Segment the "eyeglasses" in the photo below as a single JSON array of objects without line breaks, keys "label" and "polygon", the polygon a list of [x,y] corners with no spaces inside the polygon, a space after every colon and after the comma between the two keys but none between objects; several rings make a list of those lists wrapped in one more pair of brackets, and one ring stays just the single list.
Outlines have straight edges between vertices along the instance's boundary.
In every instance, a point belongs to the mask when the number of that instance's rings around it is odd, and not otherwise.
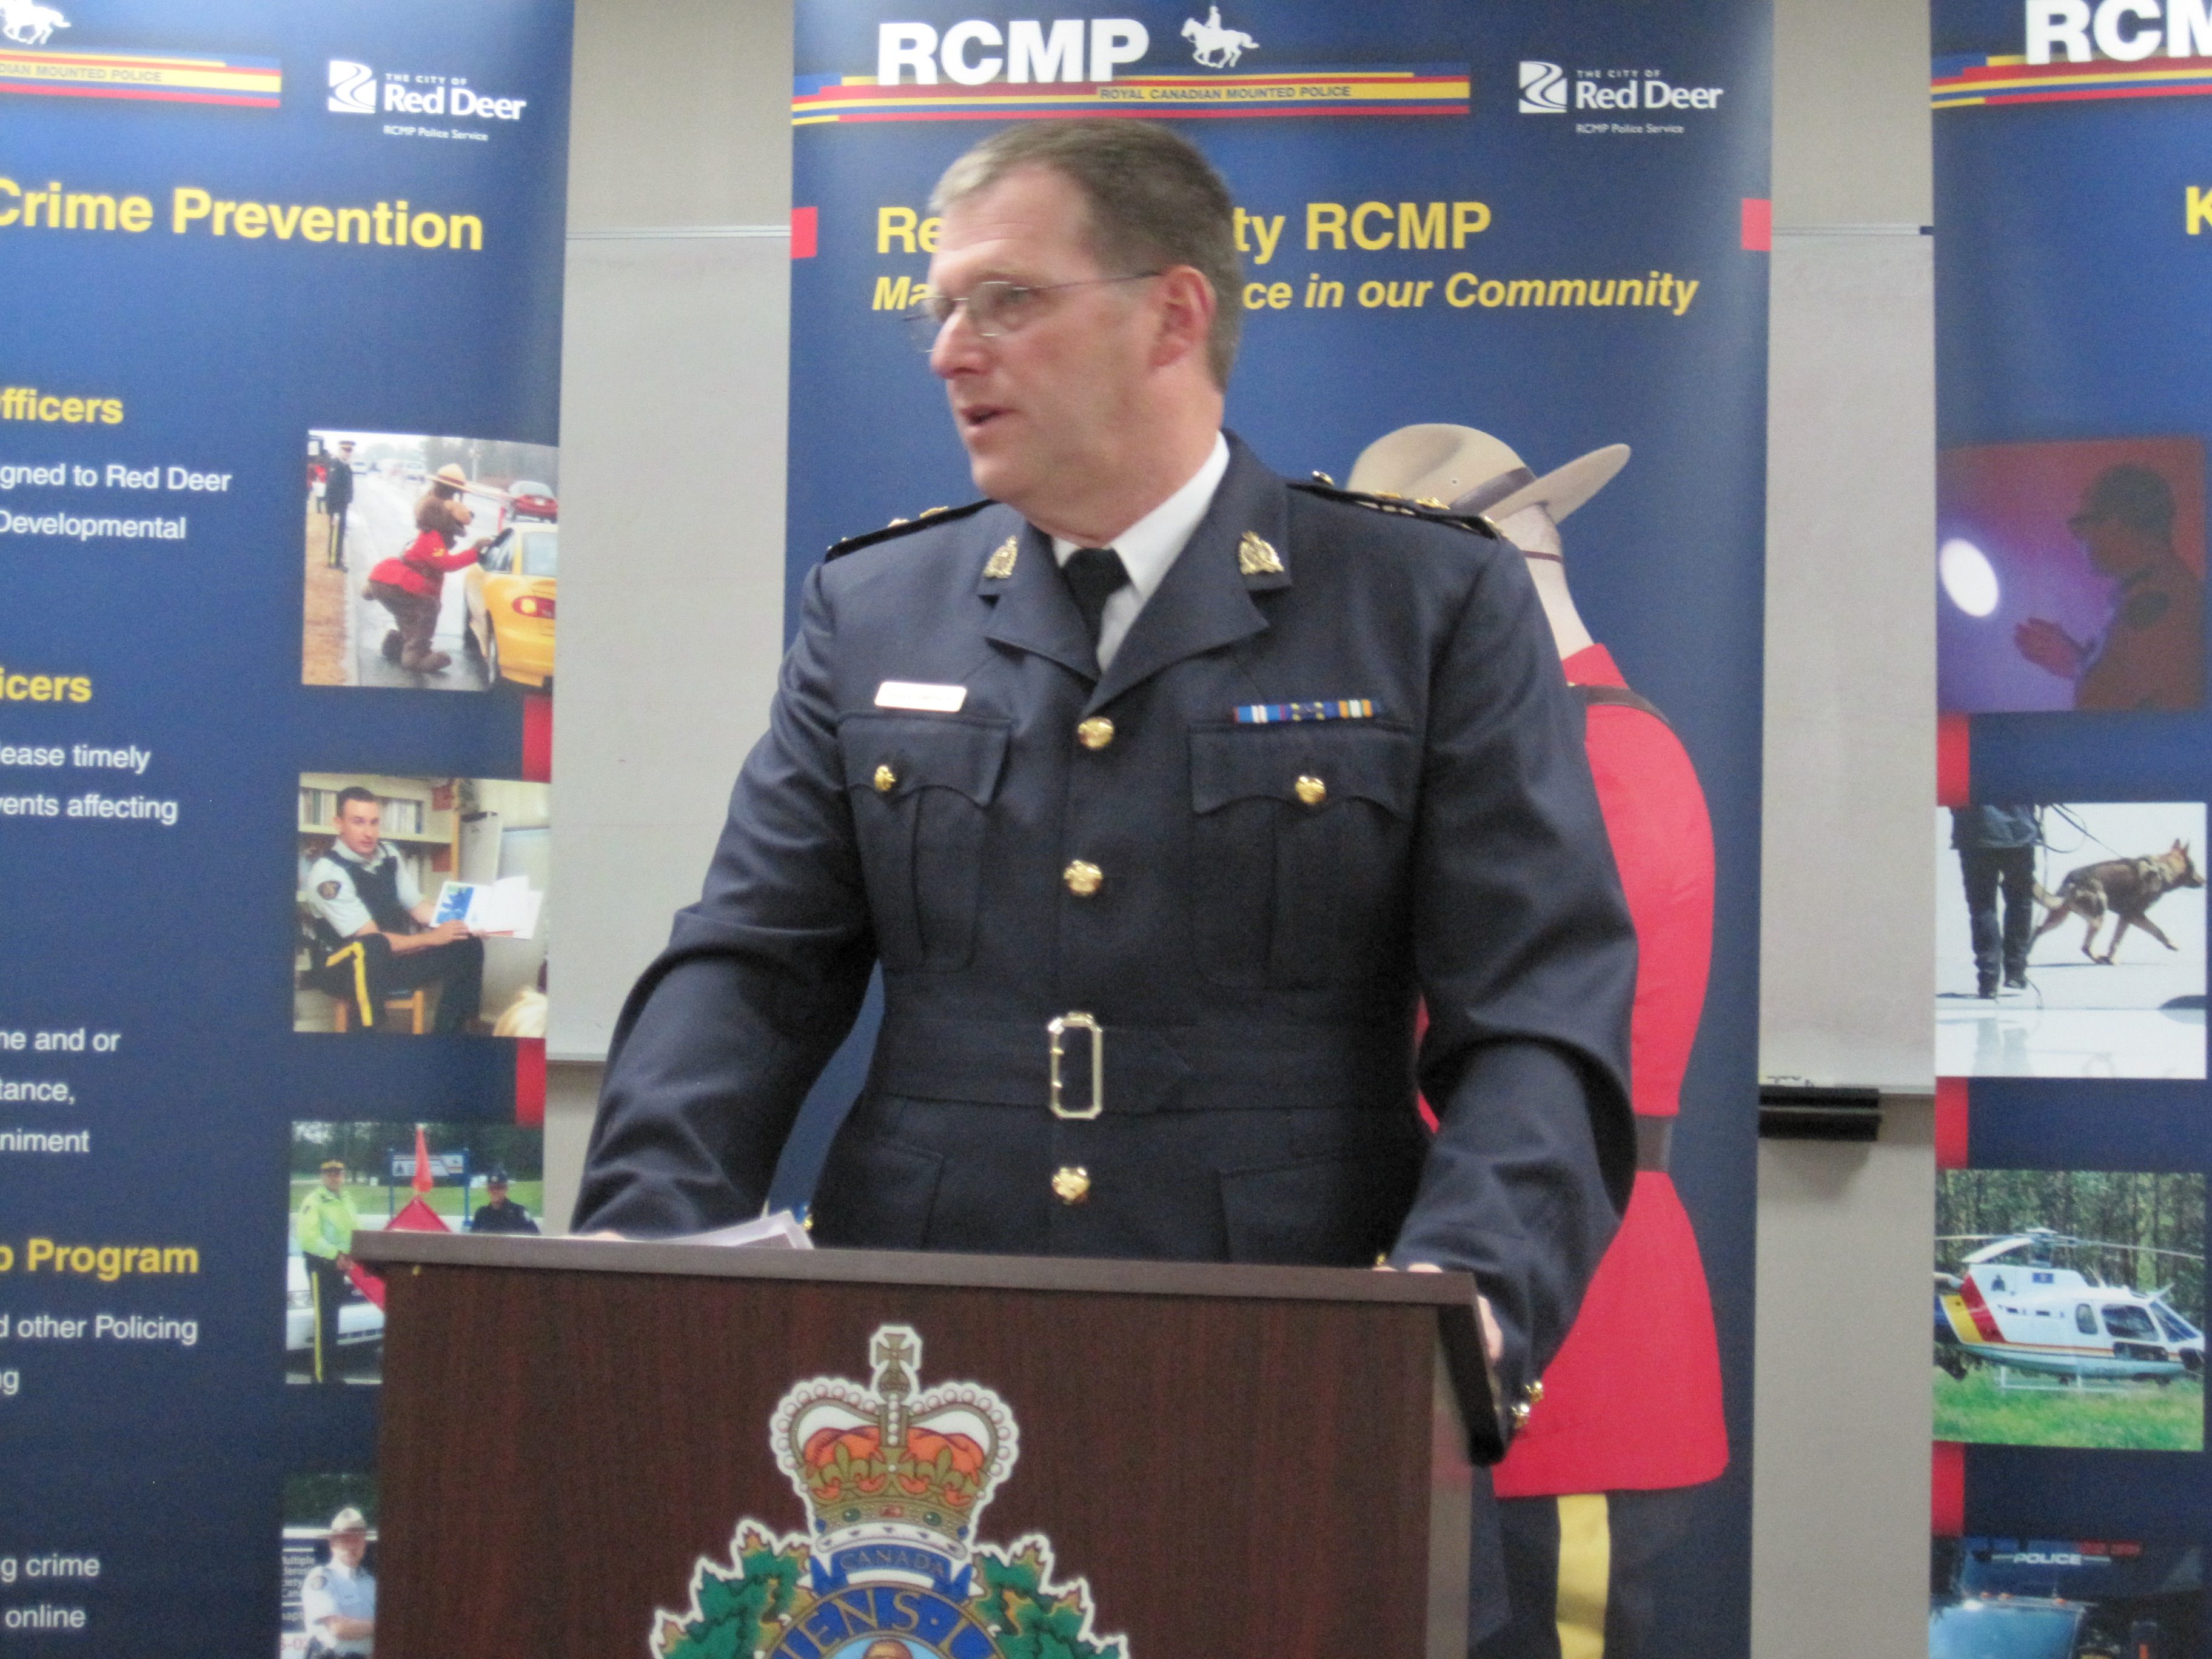
[{"label": "eyeglasses", "polygon": [[963,297],[934,295],[909,306],[900,313],[920,351],[931,352],[944,328],[956,313],[964,308],[970,327],[982,337],[997,337],[1017,332],[1042,312],[1044,295],[1078,287],[1114,284],[1150,279],[1164,273],[1155,270],[1033,286],[994,278],[979,283]]}]

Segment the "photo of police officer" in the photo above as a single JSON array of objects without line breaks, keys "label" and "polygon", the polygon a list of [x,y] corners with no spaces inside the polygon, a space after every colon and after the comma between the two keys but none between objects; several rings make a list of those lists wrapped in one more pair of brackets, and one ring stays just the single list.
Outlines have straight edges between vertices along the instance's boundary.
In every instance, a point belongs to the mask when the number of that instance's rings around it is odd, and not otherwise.
[{"label": "photo of police officer", "polygon": [[[335,799],[337,836],[307,870],[308,926],[313,960],[307,981],[334,1000],[339,1031],[368,1033],[392,1028],[391,1002],[397,994],[434,991],[435,1011],[427,1029],[443,1035],[466,1031],[480,1013],[484,956],[483,940],[462,921],[435,921],[436,894],[424,892],[407,852],[384,839],[384,805],[374,790],[355,784],[338,791]],[[409,1029],[424,1028],[418,1006]]]},{"label": "photo of police officer", "polygon": [[557,587],[559,451],[554,447],[477,437],[317,428],[305,434],[308,466],[301,678],[303,684],[468,692],[542,688],[550,675]]},{"label": "photo of police officer", "polygon": [[294,1025],[298,1032],[543,1036],[545,1008],[544,973],[550,921],[550,788],[544,784],[500,779],[379,775],[337,772],[302,774],[298,798]]},{"label": "photo of police officer", "polygon": [[2191,710],[2203,706],[2205,647],[2203,590],[2207,538],[2203,442],[2192,437],[2142,437],[1965,447],[1943,453],[1937,464],[1938,696],[1942,711],[1971,714],[2075,711],[2111,713]]},{"label": "photo of police officer", "polygon": [[2026,618],[2015,629],[2015,644],[2028,660],[2073,685],[2075,708],[2087,709],[2189,709],[2199,705],[2203,688],[2203,580],[2174,551],[2174,492],[2158,471],[2125,463],[2104,471],[2089,486],[2067,526],[2095,569],[2112,584],[2103,629],[2094,639],[2076,639],[2059,624],[2042,617]]},{"label": "photo of police officer", "polygon": [[381,1382],[384,1321],[380,1285],[351,1260],[357,1236],[385,1230],[538,1235],[544,1212],[543,1128],[511,1122],[303,1120],[292,1123],[286,1201],[291,1217],[286,1263],[285,1379],[289,1383],[329,1387],[374,1385]]},{"label": "photo of police officer", "polygon": [[470,1232],[538,1235],[541,1230],[526,1208],[511,1197],[511,1183],[505,1169],[495,1169],[487,1179],[485,1202],[477,1209],[469,1224]]},{"label": "photo of police officer", "polygon": [[377,1584],[373,1559],[376,1546],[377,1491],[374,1475],[355,1474],[318,1474],[288,1477],[284,1484],[283,1541],[283,1600],[278,1659],[365,1659],[374,1654]]},{"label": "photo of police officer", "polygon": [[319,1386],[337,1386],[343,1381],[340,1363],[341,1310],[348,1302],[361,1299],[351,1277],[351,1246],[362,1221],[346,1189],[347,1164],[341,1158],[331,1158],[319,1164],[318,1182],[301,1198],[294,1212],[293,1237],[304,1279],[293,1295],[305,1295],[308,1319],[307,1380]]},{"label": "photo of police officer", "polygon": [[343,570],[347,567],[344,553],[345,535],[355,492],[352,461],[356,445],[351,439],[339,441],[333,450],[325,455],[321,504],[326,522],[325,568]]}]

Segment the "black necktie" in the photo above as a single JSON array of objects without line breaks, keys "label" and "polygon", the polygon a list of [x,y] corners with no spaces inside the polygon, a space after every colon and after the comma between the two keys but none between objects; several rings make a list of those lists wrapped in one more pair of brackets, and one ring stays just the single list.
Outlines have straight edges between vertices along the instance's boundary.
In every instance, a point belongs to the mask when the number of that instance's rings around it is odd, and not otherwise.
[{"label": "black necktie", "polygon": [[1073,552],[1062,568],[1063,575],[1085,623],[1086,631],[1095,650],[1100,639],[1103,608],[1110,597],[1130,581],[1121,556],[1111,548],[1085,547]]}]

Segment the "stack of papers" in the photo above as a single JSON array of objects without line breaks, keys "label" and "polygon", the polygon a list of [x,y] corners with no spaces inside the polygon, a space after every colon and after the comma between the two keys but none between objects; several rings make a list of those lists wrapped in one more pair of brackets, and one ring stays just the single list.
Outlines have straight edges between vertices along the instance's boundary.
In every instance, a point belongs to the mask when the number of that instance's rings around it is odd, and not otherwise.
[{"label": "stack of papers", "polygon": [[433,926],[459,920],[474,933],[527,940],[533,938],[545,895],[531,888],[527,876],[517,875],[487,884],[447,881],[441,889],[432,921]]},{"label": "stack of papers", "polygon": [[811,1241],[801,1221],[788,1209],[771,1212],[754,1220],[692,1236],[684,1242],[726,1246],[747,1246],[811,1249]]}]

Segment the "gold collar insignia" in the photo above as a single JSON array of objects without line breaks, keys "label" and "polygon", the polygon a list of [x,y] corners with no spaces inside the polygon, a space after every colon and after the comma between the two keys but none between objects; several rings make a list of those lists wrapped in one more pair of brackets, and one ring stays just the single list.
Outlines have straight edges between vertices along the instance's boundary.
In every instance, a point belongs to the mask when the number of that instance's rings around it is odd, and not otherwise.
[{"label": "gold collar insignia", "polygon": [[982,579],[988,580],[1001,580],[1010,578],[1014,572],[1018,549],[1017,538],[1011,536],[993,552],[982,570]]},{"label": "gold collar insignia", "polygon": [[1246,576],[1280,574],[1285,573],[1285,568],[1276,549],[1255,532],[1247,530],[1239,542],[1237,551],[1240,574]]}]

